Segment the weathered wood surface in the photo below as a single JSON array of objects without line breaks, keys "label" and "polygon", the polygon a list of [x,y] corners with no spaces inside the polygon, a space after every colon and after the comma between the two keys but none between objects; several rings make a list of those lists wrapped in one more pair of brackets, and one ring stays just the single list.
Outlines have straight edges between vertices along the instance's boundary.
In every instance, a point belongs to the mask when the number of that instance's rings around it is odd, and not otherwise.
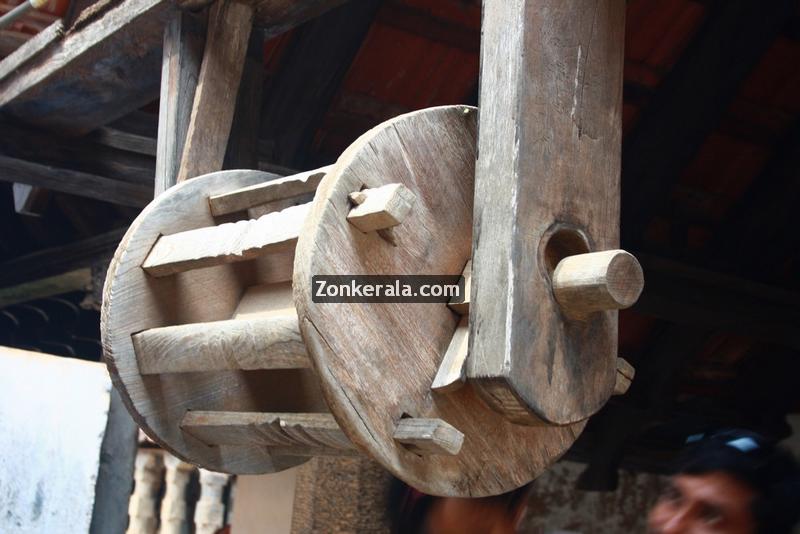
[{"label": "weathered wood surface", "polygon": [[165,29],[162,62],[155,178],[155,197],[176,183],[189,126],[196,88],[202,60],[206,36],[207,15],[199,15],[184,11],[173,13]]},{"label": "weathered wood surface", "polygon": [[[488,407],[469,386],[444,396],[431,391],[431,385],[459,320],[446,304],[313,304],[311,278],[315,274],[460,274],[471,255],[471,220],[477,120],[475,108],[457,107],[429,109],[399,117],[373,129],[351,145],[322,182],[297,244],[293,285],[301,330],[332,413],[354,444],[399,477],[424,492],[440,495],[483,496],[508,491],[531,481],[567,449],[582,429],[585,423],[556,427],[515,425]],[[372,188],[391,183],[404,183],[417,197],[412,217],[396,228],[394,246],[375,233],[362,233],[346,220],[352,206],[348,194],[363,187]],[[420,457],[393,440],[396,426],[404,416],[444,420],[464,434],[463,446],[456,456],[436,455]]]},{"label": "weathered wood surface", "polygon": [[614,387],[617,344],[617,312],[598,313],[585,322],[566,320],[552,294],[549,274],[562,257],[573,254],[614,249],[619,247],[620,165],[622,82],[625,2],[619,0],[575,1],[549,0],[485,0],[483,22],[479,156],[476,170],[470,350],[468,379],[495,408],[517,422],[567,424],[588,418],[607,401]]},{"label": "weathered wood surface", "polygon": [[438,393],[448,393],[461,388],[466,382],[466,364],[468,355],[469,339],[469,318],[465,314],[460,320],[444,355],[430,389]]},{"label": "weathered wood surface", "polygon": [[26,122],[55,128],[76,134],[85,133],[137,109],[157,97],[158,93],[163,24],[176,5],[168,0],[125,0],[109,5],[100,16],[62,36],[58,26],[31,45],[22,53],[12,55],[0,65],[0,109]]},{"label": "weathered wood surface", "polygon": [[281,178],[221,195],[215,195],[209,198],[211,213],[216,216],[242,211],[275,201],[284,200],[315,192],[321,180],[331,167],[329,166]]},{"label": "weathered wood surface", "polygon": [[125,206],[142,207],[148,203],[152,195],[152,189],[143,185],[116,180],[84,172],[55,167],[0,155],[0,180],[9,182],[22,183],[51,190],[92,198]]},{"label": "weathered wood surface", "polygon": [[310,209],[310,203],[298,206],[293,206],[279,212],[270,213],[254,220],[245,220],[165,235],[158,239],[142,265],[143,269],[152,276],[162,277],[194,269],[229,263],[249,260],[265,254],[290,251],[294,248],[303,222]]},{"label": "weathered wood surface", "polygon": [[439,419],[427,419],[405,418],[400,420],[394,434],[394,439],[416,454],[421,455],[457,455],[463,445],[464,435],[451,425]]},{"label": "weathered wood surface", "polygon": [[7,287],[0,287],[0,308],[13,304],[52,296],[74,291],[84,291],[91,287],[92,283],[91,268],[85,267],[76,270],[30,282],[23,283],[19,285]]},{"label": "weathered wood surface", "polygon": [[177,178],[178,182],[207,173],[221,170],[225,156],[250,35],[253,23],[253,8],[249,5],[233,0],[219,0],[212,5],[209,15],[205,48],[195,90],[190,119]]},{"label": "weathered wood surface", "polygon": [[346,454],[354,448],[331,415],[327,413],[256,413],[191,411],[186,414],[181,424],[183,429],[209,445],[235,445],[246,446],[256,444],[298,456],[331,455]]},{"label": "weathered wood surface", "polygon": [[260,473],[281,470],[305,461],[300,457],[277,456],[257,445],[211,447],[180,430],[180,423],[188,410],[256,412],[294,412],[311,413],[328,411],[312,371],[305,369],[249,371],[226,371],[140,375],[131,335],[154,328],[229,320],[236,316],[240,301],[247,288],[287,279],[283,255],[276,273],[276,258],[267,256],[246,264],[222,265],[189,271],[162,278],[153,278],[140,268],[159,236],[213,226],[215,222],[209,211],[207,197],[274,179],[274,175],[257,171],[225,171],[180,183],[155,199],[132,224],[109,267],[101,312],[101,330],[105,357],[112,379],[135,419],[148,435],[173,454],[213,470],[235,473]]},{"label": "weathered wood surface", "polygon": [[[168,0],[125,0],[121,2],[110,2],[84,10],[86,14],[70,25],[58,21],[36,36],[0,63],[0,109],[28,122],[79,134],[93,130],[140,107],[158,97],[164,26],[176,10],[176,6],[191,3],[185,0],[176,2]],[[256,22],[263,30],[265,38],[279,34],[341,3],[345,0],[248,0],[243,4],[255,13]]]},{"label": "weathered wood surface", "polygon": [[411,213],[416,200],[415,194],[402,184],[388,184],[376,188],[366,189],[350,193],[349,198],[351,202],[355,204],[347,216],[348,221],[362,232],[368,232],[392,228],[402,223]]},{"label": "weathered wood surface", "polygon": [[469,313],[471,298],[472,262],[470,259],[467,263],[462,273],[462,277],[464,278],[464,294],[457,297],[452,298],[448,305],[451,309],[460,315],[468,315]]},{"label": "weathered wood surface", "polygon": [[277,317],[240,319],[164,327],[144,331],[132,336],[140,372],[146,375],[150,374],[234,370],[290,369],[311,367],[300,333],[296,315]]},{"label": "weathered wood surface", "polygon": [[593,313],[630,307],[637,301],[644,287],[643,270],[634,256],[622,250],[611,250],[568,256],[559,262],[552,275],[553,294],[565,315],[581,320],[589,318]]}]

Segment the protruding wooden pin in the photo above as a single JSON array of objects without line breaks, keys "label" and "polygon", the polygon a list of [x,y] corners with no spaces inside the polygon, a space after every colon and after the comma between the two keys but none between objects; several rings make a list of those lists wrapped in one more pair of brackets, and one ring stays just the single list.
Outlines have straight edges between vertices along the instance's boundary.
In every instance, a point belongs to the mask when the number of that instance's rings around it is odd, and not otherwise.
[{"label": "protruding wooden pin", "polygon": [[553,291],[556,299],[567,316],[576,319],[582,319],[594,312],[628,308],[637,301],[644,287],[644,280],[642,268],[634,256],[623,250],[606,251],[582,254],[567,257],[559,262],[553,274]]},{"label": "protruding wooden pin", "polygon": [[371,189],[367,189],[349,194],[349,199],[355,205],[347,216],[348,221],[361,231],[365,233],[378,230],[384,230],[401,224],[409,215],[416,200],[416,196],[404,184],[394,183]]},{"label": "protruding wooden pin", "polygon": [[402,444],[411,451],[420,455],[454,455],[458,454],[463,444],[464,436],[461,432],[441,419],[403,418],[395,429],[394,440]]},{"label": "protruding wooden pin", "polygon": [[617,368],[615,384],[613,392],[614,395],[622,395],[626,393],[630,386],[635,376],[635,370],[632,365],[622,358],[617,358]]}]

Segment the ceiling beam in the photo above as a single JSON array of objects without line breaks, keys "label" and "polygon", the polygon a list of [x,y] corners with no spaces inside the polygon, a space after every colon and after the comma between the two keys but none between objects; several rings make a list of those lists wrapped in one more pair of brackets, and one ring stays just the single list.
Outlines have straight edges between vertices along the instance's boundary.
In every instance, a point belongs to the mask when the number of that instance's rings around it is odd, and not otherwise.
[{"label": "ceiling beam", "polygon": [[127,229],[122,228],[79,241],[42,250],[0,263],[0,287],[9,287],[66,273],[94,265],[98,260],[111,258]]}]

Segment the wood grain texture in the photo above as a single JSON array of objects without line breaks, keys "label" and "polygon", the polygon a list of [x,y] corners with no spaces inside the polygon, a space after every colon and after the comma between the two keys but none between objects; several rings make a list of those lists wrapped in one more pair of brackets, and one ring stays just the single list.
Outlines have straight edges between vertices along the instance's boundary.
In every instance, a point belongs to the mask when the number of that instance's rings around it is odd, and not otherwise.
[{"label": "wood grain texture", "polygon": [[617,370],[614,391],[614,395],[622,395],[626,393],[630,387],[635,376],[635,370],[633,366],[623,358],[617,358]]},{"label": "wood grain texture", "polygon": [[144,185],[115,180],[98,175],[26,161],[21,159],[0,155],[0,181],[23,183],[33,186],[95,199],[126,206],[141,207],[145,206],[152,197],[152,189]]},{"label": "wood grain texture", "polygon": [[[479,157],[476,168],[470,351],[467,378],[495,408],[517,422],[567,424],[586,419],[606,403],[614,388],[617,346],[617,312],[603,312],[584,322],[566,320],[551,293],[549,258],[553,252],[577,253],[613,249],[619,246],[621,111],[625,1],[620,0],[574,1],[550,0],[485,0],[482,32]],[[584,240],[589,250],[568,250],[569,246]]]},{"label": "wood grain texture", "polygon": [[279,212],[270,213],[254,220],[244,220],[162,236],[156,243],[141,267],[151,276],[160,277],[211,266],[248,260],[273,252],[281,253],[294,249],[301,226],[310,208],[310,204],[293,206]]},{"label": "wood grain texture", "polygon": [[209,198],[211,213],[215,216],[238,212],[276,201],[283,200],[315,192],[320,182],[330,167],[321,168],[284,177],[268,182],[221,195],[216,195]]},{"label": "wood grain texture", "polygon": [[181,425],[182,429],[209,445],[249,446],[255,444],[274,450],[280,450],[296,456],[315,456],[346,455],[354,453],[354,448],[330,414],[316,413],[260,413],[189,411],[183,419]]},{"label": "wood grain texture", "polygon": [[154,100],[158,95],[163,25],[175,8],[174,3],[167,0],[123,0],[102,5],[96,17],[72,28],[64,35],[63,25],[53,25],[22,52],[10,56],[0,69],[0,109],[28,123],[55,128],[65,133],[80,134],[93,130]]},{"label": "wood grain texture", "polygon": [[162,62],[155,178],[155,197],[176,183],[190,122],[195,93],[202,61],[206,35],[207,16],[202,16],[183,11],[176,11],[165,27]]},{"label": "wood grain texture", "polygon": [[439,419],[427,419],[405,418],[399,422],[394,434],[394,439],[416,454],[421,455],[457,455],[463,445],[464,435],[451,425]]},{"label": "wood grain texture", "polygon": [[642,292],[644,285],[643,271],[635,257],[621,249],[568,256],[559,262],[552,276],[552,284],[554,297],[565,314],[572,318],[585,319],[595,312],[627,308],[635,304]]},{"label": "wood grain texture", "polygon": [[448,393],[460,389],[466,382],[466,364],[468,355],[469,339],[469,317],[466,315],[461,318],[439,366],[431,387],[432,390],[438,393]]},{"label": "wood grain texture", "polygon": [[133,342],[140,372],[144,375],[167,373],[196,372],[228,370],[289,369],[311,367],[300,333],[296,315],[274,317],[231,320],[163,327],[144,331],[133,335]]},{"label": "wood grain texture", "polygon": [[213,226],[215,221],[209,212],[207,201],[209,196],[274,179],[274,175],[257,171],[226,171],[205,176],[176,185],[154,200],[132,224],[122,241],[108,270],[101,313],[101,331],[105,358],[110,374],[126,405],[147,435],[176,456],[213,470],[234,473],[261,473],[278,471],[301,463],[305,459],[272,454],[258,445],[239,446],[225,445],[210,447],[180,430],[180,422],[188,410],[251,412],[327,412],[314,373],[307,369],[252,371],[228,371],[140,375],[131,335],[150,329],[226,320],[236,317],[241,298],[247,288],[287,278],[285,257],[276,264],[261,258],[252,262],[229,264],[194,270],[163,278],[150,277],[140,267],[159,236]]},{"label": "wood grain texture", "polygon": [[411,213],[416,200],[415,196],[404,184],[388,184],[377,188],[366,189],[350,193],[349,198],[355,205],[347,215],[347,220],[362,232],[368,232],[392,228],[402,223]]},{"label": "wood grain texture", "polygon": [[235,0],[218,0],[210,9],[205,48],[196,88],[188,131],[182,155],[177,181],[183,181],[205,173],[221,170],[229,138],[254,15],[252,6]]},{"label": "wood grain texture", "polygon": [[[433,393],[430,387],[459,320],[446,304],[316,304],[311,301],[313,274],[460,274],[470,256],[472,204],[477,110],[458,106],[420,111],[393,119],[364,134],[340,158],[331,172],[323,179],[297,245],[293,286],[300,326],[329,407],[345,433],[356,446],[401,479],[428,494],[456,496],[483,496],[505,492],[529,482],[563,454],[582,430],[584,422],[562,427],[514,425],[488,407],[469,386],[444,396]],[[350,192],[401,182],[417,195],[413,216],[395,229],[396,246],[374,233],[364,234],[347,222]],[[404,416],[444,420],[464,434],[464,443],[458,456],[418,456],[393,440],[396,426]]]}]

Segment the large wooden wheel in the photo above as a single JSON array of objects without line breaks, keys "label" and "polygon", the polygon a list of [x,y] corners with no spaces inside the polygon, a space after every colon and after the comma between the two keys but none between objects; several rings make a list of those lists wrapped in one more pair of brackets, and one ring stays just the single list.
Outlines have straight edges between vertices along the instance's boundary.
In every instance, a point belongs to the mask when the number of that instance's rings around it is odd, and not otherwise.
[{"label": "large wooden wheel", "polygon": [[[583,421],[569,426],[518,426],[489,408],[468,385],[450,393],[435,393],[431,387],[460,319],[446,304],[337,304],[312,302],[311,276],[326,274],[460,274],[470,258],[477,109],[457,106],[430,109],[404,115],[382,124],[361,137],[343,154],[321,184],[298,241],[294,275],[294,294],[302,332],[332,413],[352,442],[403,480],[425,492],[441,495],[482,496],[506,492],[532,480],[567,450],[584,427]],[[393,229],[393,243],[376,232],[364,233],[346,220],[351,207],[349,193],[396,183],[404,184],[417,198],[410,215]],[[396,440],[396,429],[404,418],[442,420],[464,434],[463,443],[457,454],[421,454]]]}]

